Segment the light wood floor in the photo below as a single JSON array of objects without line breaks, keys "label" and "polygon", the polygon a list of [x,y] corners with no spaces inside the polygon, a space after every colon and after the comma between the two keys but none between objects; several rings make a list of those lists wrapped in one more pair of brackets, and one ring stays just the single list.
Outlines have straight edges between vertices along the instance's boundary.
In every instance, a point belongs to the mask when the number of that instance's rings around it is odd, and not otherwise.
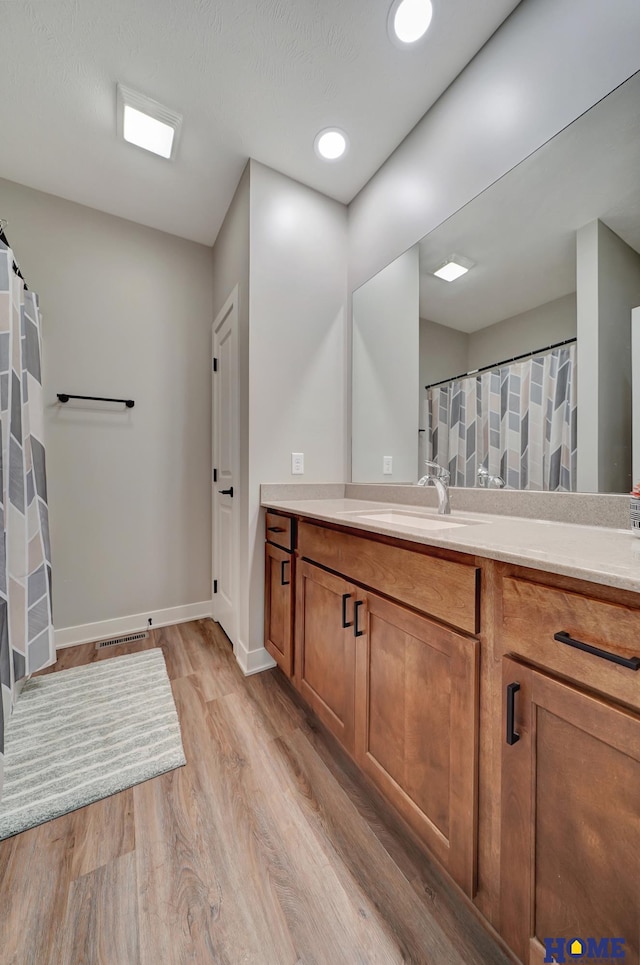
[{"label": "light wood floor", "polygon": [[209,620],[153,631],[146,642],[97,652],[92,644],[63,650],[55,670],[155,645],[163,649],[180,717],[188,765],[0,843],[0,962],[4,965],[177,965],[184,963],[345,965],[410,962],[419,965],[501,965],[508,961],[440,873],[423,858],[381,801],[369,792],[350,763],[304,709],[277,670],[244,679],[236,664],[226,636]]}]

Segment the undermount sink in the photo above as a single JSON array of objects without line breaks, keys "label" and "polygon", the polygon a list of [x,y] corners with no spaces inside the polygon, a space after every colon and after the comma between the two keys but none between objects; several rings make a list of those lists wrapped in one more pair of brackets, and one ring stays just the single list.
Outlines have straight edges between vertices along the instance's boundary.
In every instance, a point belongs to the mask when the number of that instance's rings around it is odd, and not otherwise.
[{"label": "undermount sink", "polygon": [[475,525],[477,521],[453,519],[449,516],[432,516],[404,511],[387,510],[368,512],[350,512],[349,514],[360,519],[420,529],[427,531],[462,527],[470,525]]}]

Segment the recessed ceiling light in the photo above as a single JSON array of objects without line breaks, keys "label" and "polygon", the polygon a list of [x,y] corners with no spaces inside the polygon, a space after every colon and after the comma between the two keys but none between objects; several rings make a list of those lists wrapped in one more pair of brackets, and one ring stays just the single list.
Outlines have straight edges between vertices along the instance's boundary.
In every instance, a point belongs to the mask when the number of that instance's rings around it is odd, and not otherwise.
[{"label": "recessed ceiling light", "polygon": [[343,156],[348,147],[348,140],[346,134],[342,131],[336,128],[329,128],[320,132],[316,137],[314,145],[316,153],[324,160],[336,160]]},{"label": "recessed ceiling light", "polygon": [[433,12],[431,0],[394,0],[389,13],[388,22],[389,33],[394,42],[399,42],[400,46],[412,44],[421,39],[428,29],[431,22]]},{"label": "recessed ceiling light", "polygon": [[117,123],[118,133],[128,142],[167,159],[175,157],[178,139],[182,123],[182,116],[172,111],[148,97],[118,84],[117,89]]},{"label": "recessed ceiling light", "polygon": [[432,270],[432,274],[450,283],[465,274],[474,266],[474,263],[468,259],[458,255],[451,255],[445,262],[441,264],[436,268]]}]

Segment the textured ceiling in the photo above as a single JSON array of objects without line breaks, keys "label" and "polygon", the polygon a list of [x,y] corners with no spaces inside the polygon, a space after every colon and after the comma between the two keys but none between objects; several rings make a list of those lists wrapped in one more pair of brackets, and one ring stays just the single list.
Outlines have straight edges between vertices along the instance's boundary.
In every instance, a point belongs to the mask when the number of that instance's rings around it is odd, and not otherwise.
[{"label": "textured ceiling", "polygon": [[[472,332],[576,291],[576,230],[598,217],[634,249],[640,253],[640,72],[424,238],[420,244],[420,316],[462,331]],[[453,252],[468,257],[476,264],[466,275],[448,284],[427,272]]]},{"label": "textured ceiling", "polygon": [[[213,243],[247,158],[252,157],[343,202],[348,203],[517,4],[515,0],[434,0],[434,18],[425,42],[403,51],[389,41],[386,24],[390,0],[135,0],[0,0],[0,176],[157,228],[209,244]],[[170,164],[115,138],[116,84],[118,80],[185,115],[177,160]],[[351,145],[348,157],[329,165],[315,156],[312,142],[317,131],[332,124],[347,130]]]}]

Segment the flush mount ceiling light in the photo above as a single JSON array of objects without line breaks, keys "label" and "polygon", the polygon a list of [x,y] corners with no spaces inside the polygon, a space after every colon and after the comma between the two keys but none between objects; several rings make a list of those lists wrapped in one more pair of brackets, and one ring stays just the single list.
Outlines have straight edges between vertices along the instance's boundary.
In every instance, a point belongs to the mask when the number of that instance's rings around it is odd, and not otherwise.
[{"label": "flush mount ceiling light", "polygon": [[394,0],[388,16],[388,29],[391,38],[395,44],[402,47],[415,43],[423,37],[431,23],[433,11],[431,0]]},{"label": "flush mount ceiling light", "polygon": [[453,254],[437,267],[433,269],[431,273],[437,277],[449,282],[453,281],[465,274],[475,265],[472,261],[460,255]]},{"label": "flush mount ceiling light", "polygon": [[344,155],[348,147],[348,139],[345,133],[337,128],[328,128],[321,131],[315,138],[314,147],[318,156],[325,160],[337,160]]},{"label": "flush mount ceiling light", "polygon": [[171,159],[175,157],[182,122],[182,115],[173,112],[156,101],[118,83],[117,88],[117,133],[128,142],[167,159]]}]

